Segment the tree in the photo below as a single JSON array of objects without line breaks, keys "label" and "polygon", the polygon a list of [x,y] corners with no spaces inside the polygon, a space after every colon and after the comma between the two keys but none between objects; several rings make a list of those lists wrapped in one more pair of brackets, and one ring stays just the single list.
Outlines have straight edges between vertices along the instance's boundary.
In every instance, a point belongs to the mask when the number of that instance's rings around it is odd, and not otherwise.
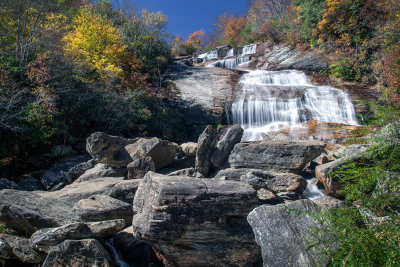
[{"label": "tree", "polygon": [[225,40],[233,47],[237,47],[241,41],[241,36],[240,34],[244,28],[246,24],[246,21],[244,17],[239,17],[233,16],[228,18],[227,19],[226,23],[224,20],[225,25],[225,29],[224,32],[225,36]]}]

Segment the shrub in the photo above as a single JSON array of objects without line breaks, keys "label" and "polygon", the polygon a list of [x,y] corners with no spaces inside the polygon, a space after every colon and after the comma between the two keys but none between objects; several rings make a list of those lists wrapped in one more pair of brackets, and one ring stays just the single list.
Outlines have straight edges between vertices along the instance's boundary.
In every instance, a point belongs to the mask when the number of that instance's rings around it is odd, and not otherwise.
[{"label": "shrub", "polygon": [[328,73],[334,77],[337,78],[343,79],[349,81],[354,81],[356,78],[356,73],[352,64],[349,59],[344,59],[332,65],[328,68]]}]

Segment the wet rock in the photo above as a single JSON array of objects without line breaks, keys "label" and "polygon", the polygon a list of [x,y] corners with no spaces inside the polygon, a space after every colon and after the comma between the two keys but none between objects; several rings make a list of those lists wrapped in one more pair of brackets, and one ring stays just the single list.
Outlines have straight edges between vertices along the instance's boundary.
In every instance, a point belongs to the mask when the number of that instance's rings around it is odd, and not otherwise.
[{"label": "wet rock", "polygon": [[106,164],[117,168],[126,167],[132,160],[129,155],[124,146],[135,143],[139,139],[128,139],[116,136],[111,136],[101,132],[97,132],[89,136],[86,141],[86,150],[92,157],[96,162]]},{"label": "wet rock", "polygon": [[218,140],[216,128],[215,130],[210,124],[203,132],[199,137],[198,142],[198,146],[196,154],[196,159],[195,170],[200,173],[204,176],[207,177],[211,164],[211,156],[214,148]]},{"label": "wet rock", "polygon": [[317,180],[323,184],[325,189],[325,193],[329,195],[338,196],[343,188],[343,184],[340,183],[337,178],[331,176],[330,173],[336,170],[342,166],[347,162],[348,158],[343,158],[324,164],[320,165],[315,168],[315,173]]},{"label": "wet rock", "polygon": [[132,160],[141,159],[147,157],[151,157],[154,163],[155,170],[158,170],[170,165],[173,161],[176,155],[176,153],[179,147],[176,143],[174,143],[157,138],[147,139],[142,138],[133,144],[129,145],[125,147],[126,150],[129,154]]},{"label": "wet rock", "polygon": [[21,190],[30,191],[37,191],[42,190],[44,189],[39,180],[39,179],[27,175],[20,178],[19,177],[18,185],[23,189]]},{"label": "wet rock", "polygon": [[60,244],[52,248],[49,253],[42,266],[44,267],[73,266],[101,266],[110,267],[115,265],[108,252],[101,244],[98,240],[94,239],[85,239],[83,240],[67,240]]},{"label": "wet rock", "polygon": [[264,205],[255,209],[248,215],[247,220],[253,229],[257,243],[261,246],[263,261],[263,266],[315,266],[320,264],[325,265],[324,256],[314,247],[309,247],[309,242],[316,241],[311,232],[314,227],[318,227],[317,222],[312,218],[312,213],[318,211],[317,205],[309,200],[298,200],[285,205]]},{"label": "wet rock", "polygon": [[89,157],[86,155],[79,155],[81,156],[76,156],[62,161],[54,165],[43,174],[40,179],[41,183],[46,190],[52,190],[59,189],[67,184],[67,180],[66,176],[69,170],[73,167],[81,163],[88,161]]},{"label": "wet rock", "polygon": [[[120,200],[129,205],[133,199],[136,190],[139,184],[138,180],[131,180],[123,181],[122,178],[106,178],[69,185],[59,191],[53,192],[49,192],[35,191],[31,192],[11,190],[4,190],[0,191],[0,221],[3,221],[6,225],[22,232],[31,234],[42,228],[56,227],[75,222],[82,221],[92,221],[94,220],[82,220],[87,210],[74,209],[75,204],[82,200],[87,200],[79,204],[85,204],[90,197],[98,195],[107,195],[112,198]],[[107,207],[101,208],[101,201],[96,207],[99,209],[98,214],[103,213],[105,217],[112,219],[126,219],[125,213],[118,217],[110,218],[115,212]],[[128,214],[127,207],[121,206],[122,210]],[[95,219],[95,221],[104,221],[104,218]],[[110,211],[110,216],[104,213]],[[97,204],[95,197],[93,204]],[[90,216],[87,218],[94,218]]]},{"label": "wet rock", "polygon": [[[46,256],[45,254],[32,248],[31,243],[30,245],[29,239],[17,236],[10,235],[4,234],[0,234],[0,244],[5,250],[5,259],[18,259],[25,263],[42,263]],[[3,251],[0,253],[3,254]]]},{"label": "wet rock", "polygon": [[5,189],[6,189],[22,190],[24,189],[17,184],[9,180],[4,178],[0,178],[0,190]]},{"label": "wet rock", "polygon": [[146,157],[144,158],[140,158],[136,160],[135,160],[127,166],[128,172],[128,179],[142,179],[145,175],[146,173],[150,171],[155,172],[155,168],[153,160],[151,157]]},{"label": "wet rock", "polygon": [[12,248],[11,247],[6,241],[4,238],[0,238],[0,259],[9,259],[13,258]]},{"label": "wet rock", "polygon": [[123,229],[125,225],[125,221],[120,219],[118,220],[113,220],[97,222],[90,222],[86,223],[80,222],[64,225],[60,227],[52,228],[47,228],[39,230],[32,235],[30,239],[31,244],[37,249],[39,249],[43,251],[47,251],[50,247],[55,246],[59,244],[68,239],[76,239],[95,238],[99,239],[113,236]]},{"label": "wet rock", "polygon": [[241,139],[243,135],[244,131],[240,125],[236,124],[231,127],[226,134],[223,139],[218,142],[212,153],[211,158],[211,163],[216,167],[220,167],[224,162],[233,148]]},{"label": "wet rock", "polygon": [[142,181],[134,200],[133,207],[135,213],[132,224],[135,237],[149,244],[162,254],[168,262],[175,266],[251,266],[259,264],[260,256],[259,248],[255,243],[251,229],[247,223],[245,217],[258,203],[256,192],[251,186],[240,182],[209,179],[200,179],[177,176],[171,177],[149,172]]},{"label": "wet rock", "polygon": [[79,183],[88,181],[101,178],[110,177],[125,177],[127,174],[127,169],[125,168],[116,168],[109,166],[105,164],[101,163],[97,164],[92,168],[85,171],[80,177],[73,182],[75,183]]},{"label": "wet rock", "polygon": [[242,143],[236,144],[228,159],[231,167],[236,168],[251,168],[267,170],[299,172],[311,161],[320,155],[324,151],[325,145],[323,142],[311,141],[257,141],[259,142]]},{"label": "wet rock", "polygon": [[285,135],[279,131],[270,131],[272,132],[262,133],[261,134],[263,140],[268,141],[280,141],[289,140],[289,138]]}]

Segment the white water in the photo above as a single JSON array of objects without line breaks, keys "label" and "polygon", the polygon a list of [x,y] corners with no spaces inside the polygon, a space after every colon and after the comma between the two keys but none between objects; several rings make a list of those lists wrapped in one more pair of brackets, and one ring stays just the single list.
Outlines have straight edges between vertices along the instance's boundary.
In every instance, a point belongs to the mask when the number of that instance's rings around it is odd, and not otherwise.
[{"label": "white water", "polygon": [[121,254],[113,245],[113,241],[111,238],[111,243],[109,242],[104,243],[110,248],[113,253],[115,261],[117,265],[117,266],[122,267],[130,267],[130,265],[124,261],[124,260]]},{"label": "white water", "polygon": [[243,75],[239,83],[239,90],[237,99],[232,104],[231,110],[233,123],[242,125],[245,130],[244,136],[242,140],[247,141],[262,140],[261,132],[275,131],[284,128],[290,128],[289,135],[292,138],[297,138],[299,132],[304,131],[304,126],[300,123],[315,120],[322,122],[339,123],[349,125],[357,125],[354,108],[347,93],[341,90],[327,86],[313,86],[308,80],[304,73],[297,71],[268,71],[256,70]]},{"label": "white water", "polygon": [[245,46],[244,46],[242,51],[242,55],[246,55],[255,54],[257,49],[257,44],[253,44]]},{"label": "white water", "polygon": [[218,61],[207,65],[206,67],[218,67],[222,68],[233,69],[238,66],[242,64],[246,63],[250,61],[250,57],[240,57],[236,58],[220,60]]},{"label": "white water", "polygon": [[311,178],[313,179],[308,179],[307,182],[308,184],[304,192],[303,191],[303,196],[311,200],[317,199],[322,197],[325,196],[320,190],[316,184],[314,183],[318,180],[315,178]]},{"label": "white water", "polygon": [[213,50],[215,51],[210,51],[210,52],[199,55],[198,58],[202,58],[204,61],[204,62],[212,60],[218,59],[218,50]]},{"label": "white water", "polygon": [[225,57],[226,57],[226,58],[235,56],[235,49],[233,48],[231,49],[230,49]]}]

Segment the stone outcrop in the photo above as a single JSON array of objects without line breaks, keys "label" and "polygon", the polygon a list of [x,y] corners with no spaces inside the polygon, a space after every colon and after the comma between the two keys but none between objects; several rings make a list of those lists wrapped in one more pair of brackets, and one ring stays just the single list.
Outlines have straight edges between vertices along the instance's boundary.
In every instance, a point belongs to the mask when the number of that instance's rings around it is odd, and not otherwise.
[{"label": "stone outcrop", "polygon": [[71,168],[69,170],[65,176],[67,183],[70,184],[76,180],[76,179],[82,175],[88,170],[94,168],[96,164],[95,160],[92,159],[85,162],[78,164]]},{"label": "stone outcrop", "polygon": [[98,240],[94,239],[86,239],[82,240],[67,240],[60,244],[54,247],[52,247],[45,261],[42,266],[45,267],[78,266],[95,266],[114,267],[115,264],[107,251],[101,244]]},{"label": "stone outcrop", "polygon": [[142,181],[139,187],[133,203],[134,216],[132,226],[135,237],[149,244],[162,254],[169,263],[175,266],[251,266],[259,264],[260,260],[259,248],[255,243],[251,228],[247,223],[245,217],[258,203],[256,192],[251,186],[240,182],[209,179],[201,179],[177,176],[171,177],[149,172]]},{"label": "stone outcrop", "polygon": [[46,256],[45,253],[36,250],[32,247],[28,238],[16,236],[5,234],[0,234],[0,258],[7,259],[18,259],[24,262],[33,264],[42,263]]},{"label": "stone outcrop", "polygon": [[208,175],[211,165],[211,156],[218,140],[218,135],[217,131],[213,127],[209,125],[203,132],[199,137],[198,141],[198,145],[196,155],[195,169],[205,177]]},{"label": "stone outcrop", "polygon": [[77,239],[94,238],[99,239],[113,236],[123,229],[125,225],[124,220],[113,220],[97,222],[90,222],[86,223],[80,222],[64,225],[60,227],[52,228],[46,228],[39,230],[32,235],[30,239],[31,244],[37,249],[44,251],[47,251],[49,248],[57,245],[68,239]]},{"label": "stone outcrop", "polygon": [[313,141],[257,141],[259,142],[242,143],[236,144],[228,159],[231,167],[236,168],[251,168],[267,170],[282,171],[299,172],[311,161],[318,156],[324,151],[325,145],[323,142]]},{"label": "stone outcrop", "polygon": [[319,227],[312,215],[313,212],[318,211],[317,205],[309,200],[298,200],[285,205],[282,204],[273,206],[265,205],[259,207],[255,209],[248,215],[247,219],[253,229],[257,243],[261,246],[263,261],[263,266],[317,266],[326,264],[324,257],[315,247],[309,248],[309,242],[316,241],[311,232],[314,227]]},{"label": "stone outcrop", "polygon": [[[122,178],[108,178],[104,179],[97,179],[92,181],[69,185],[59,191],[53,192],[48,192],[36,191],[30,192],[11,190],[4,190],[0,191],[0,220],[6,223],[9,227],[31,234],[42,228],[55,227],[79,221],[104,221],[104,218],[115,219],[126,219],[132,215],[130,205],[132,203],[135,192],[139,184],[139,180],[131,180],[123,181]],[[101,215],[98,219],[96,214]],[[126,222],[130,224],[130,219]],[[117,213],[118,217],[112,217],[116,215]]]},{"label": "stone outcrop", "polygon": [[116,136],[111,136],[101,132],[97,132],[92,134],[87,138],[86,143],[86,150],[92,157],[96,162],[106,164],[117,168],[126,167],[132,160],[129,155],[125,149],[125,146],[135,143],[138,139],[128,139]]},{"label": "stone outcrop", "polygon": [[224,162],[227,158],[234,146],[235,145],[240,141],[243,135],[244,131],[240,125],[236,124],[231,127],[226,134],[223,139],[218,142],[212,153],[211,158],[211,163],[216,167],[220,167]]},{"label": "stone outcrop", "polygon": [[73,182],[75,183],[79,183],[88,181],[101,178],[110,177],[125,177],[127,174],[127,169],[125,168],[117,168],[106,165],[107,164],[98,163],[92,168],[88,169]]}]

